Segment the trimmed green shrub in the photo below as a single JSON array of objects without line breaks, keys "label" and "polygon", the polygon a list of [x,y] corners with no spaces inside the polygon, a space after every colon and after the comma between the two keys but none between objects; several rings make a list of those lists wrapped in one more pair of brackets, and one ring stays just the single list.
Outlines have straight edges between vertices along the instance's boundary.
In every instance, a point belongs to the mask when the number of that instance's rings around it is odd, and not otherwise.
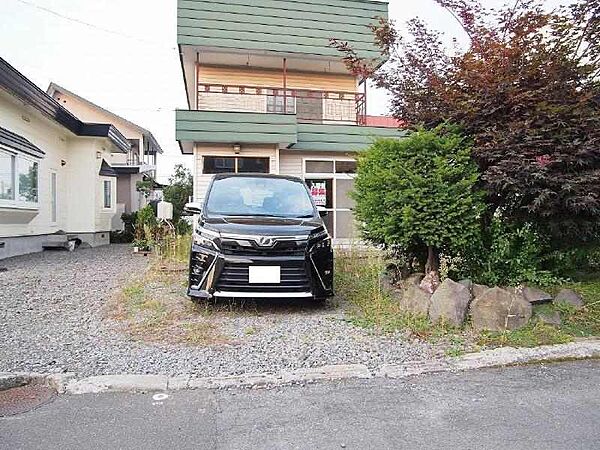
[{"label": "trimmed green shrub", "polygon": [[415,131],[403,140],[383,139],[375,141],[366,152],[359,157],[358,170],[353,197],[356,201],[355,213],[360,223],[364,238],[373,243],[395,248],[409,257],[414,257],[426,265],[426,271],[438,271],[440,252],[451,255],[462,253],[478,239],[480,234],[480,218],[484,209],[483,192],[477,188],[478,176],[477,167],[470,158],[471,148],[455,126],[444,124],[432,130]]}]

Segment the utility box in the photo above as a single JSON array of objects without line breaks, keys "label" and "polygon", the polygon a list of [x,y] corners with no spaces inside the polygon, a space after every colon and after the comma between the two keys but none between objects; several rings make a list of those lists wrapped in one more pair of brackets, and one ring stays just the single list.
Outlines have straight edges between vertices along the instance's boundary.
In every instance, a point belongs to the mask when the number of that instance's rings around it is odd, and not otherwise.
[{"label": "utility box", "polygon": [[172,220],[173,218],[173,204],[169,202],[161,201],[157,204],[157,217],[158,219],[167,220]]}]

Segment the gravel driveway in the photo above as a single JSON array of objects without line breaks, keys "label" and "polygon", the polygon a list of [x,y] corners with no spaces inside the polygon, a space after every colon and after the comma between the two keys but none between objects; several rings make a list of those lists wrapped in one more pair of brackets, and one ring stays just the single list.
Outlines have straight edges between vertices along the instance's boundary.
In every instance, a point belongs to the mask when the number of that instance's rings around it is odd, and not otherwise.
[{"label": "gravel driveway", "polygon": [[[308,305],[282,308],[275,306],[266,313],[228,316],[223,328],[232,339],[230,344],[210,347],[182,345],[149,344],[134,340],[119,331],[113,322],[104,318],[103,308],[108,299],[131,277],[145,270],[148,259],[131,254],[128,246],[113,245],[104,247],[66,252],[47,252],[9,259],[1,262],[9,271],[0,274],[0,371],[73,372],[81,376],[124,373],[211,376],[250,373],[273,372],[288,369],[346,363],[363,363],[374,368],[386,363],[400,363],[408,360],[425,359],[443,355],[428,344],[418,341],[408,341],[400,334],[379,335],[352,325],[346,321],[341,308],[316,307]],[[258,330],[249,334],[248,329]]]}]

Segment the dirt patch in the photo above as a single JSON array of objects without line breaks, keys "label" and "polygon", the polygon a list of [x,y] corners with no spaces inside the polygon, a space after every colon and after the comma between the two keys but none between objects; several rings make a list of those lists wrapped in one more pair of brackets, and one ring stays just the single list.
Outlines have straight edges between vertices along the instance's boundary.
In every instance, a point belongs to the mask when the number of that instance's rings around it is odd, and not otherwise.
[{"label": "dirt patch", "polygon": [[158,262],[151,265],[144,275],[129,282],[108,302],[106,312],[107,317],[119,323],[122,329],[132,337],[144,342],[153,343],[189,344],[199,346],[210,346],[230,343],[230,339],[220,331],[219,321],[213,317],[209,317],[201,306],[190,301],[185,294],[185,288],[187,281],[187,266],[179,263]]}]

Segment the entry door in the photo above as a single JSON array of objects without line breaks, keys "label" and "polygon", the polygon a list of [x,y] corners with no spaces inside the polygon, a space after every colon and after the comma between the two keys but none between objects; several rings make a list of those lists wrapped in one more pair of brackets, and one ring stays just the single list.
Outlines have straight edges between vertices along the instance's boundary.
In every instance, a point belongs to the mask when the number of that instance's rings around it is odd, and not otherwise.
[{"label": "entry door", "polygon": [[324,159],[304,159],[304,177],[318,206],[323,206],[330,213],[323,219],[331,236],[337,239],[357,239],[358,235],[353,214],[354,202],[349,195],[353,188],[356,169],[356,161],[352,159],[333,158],[328,160]]}]

